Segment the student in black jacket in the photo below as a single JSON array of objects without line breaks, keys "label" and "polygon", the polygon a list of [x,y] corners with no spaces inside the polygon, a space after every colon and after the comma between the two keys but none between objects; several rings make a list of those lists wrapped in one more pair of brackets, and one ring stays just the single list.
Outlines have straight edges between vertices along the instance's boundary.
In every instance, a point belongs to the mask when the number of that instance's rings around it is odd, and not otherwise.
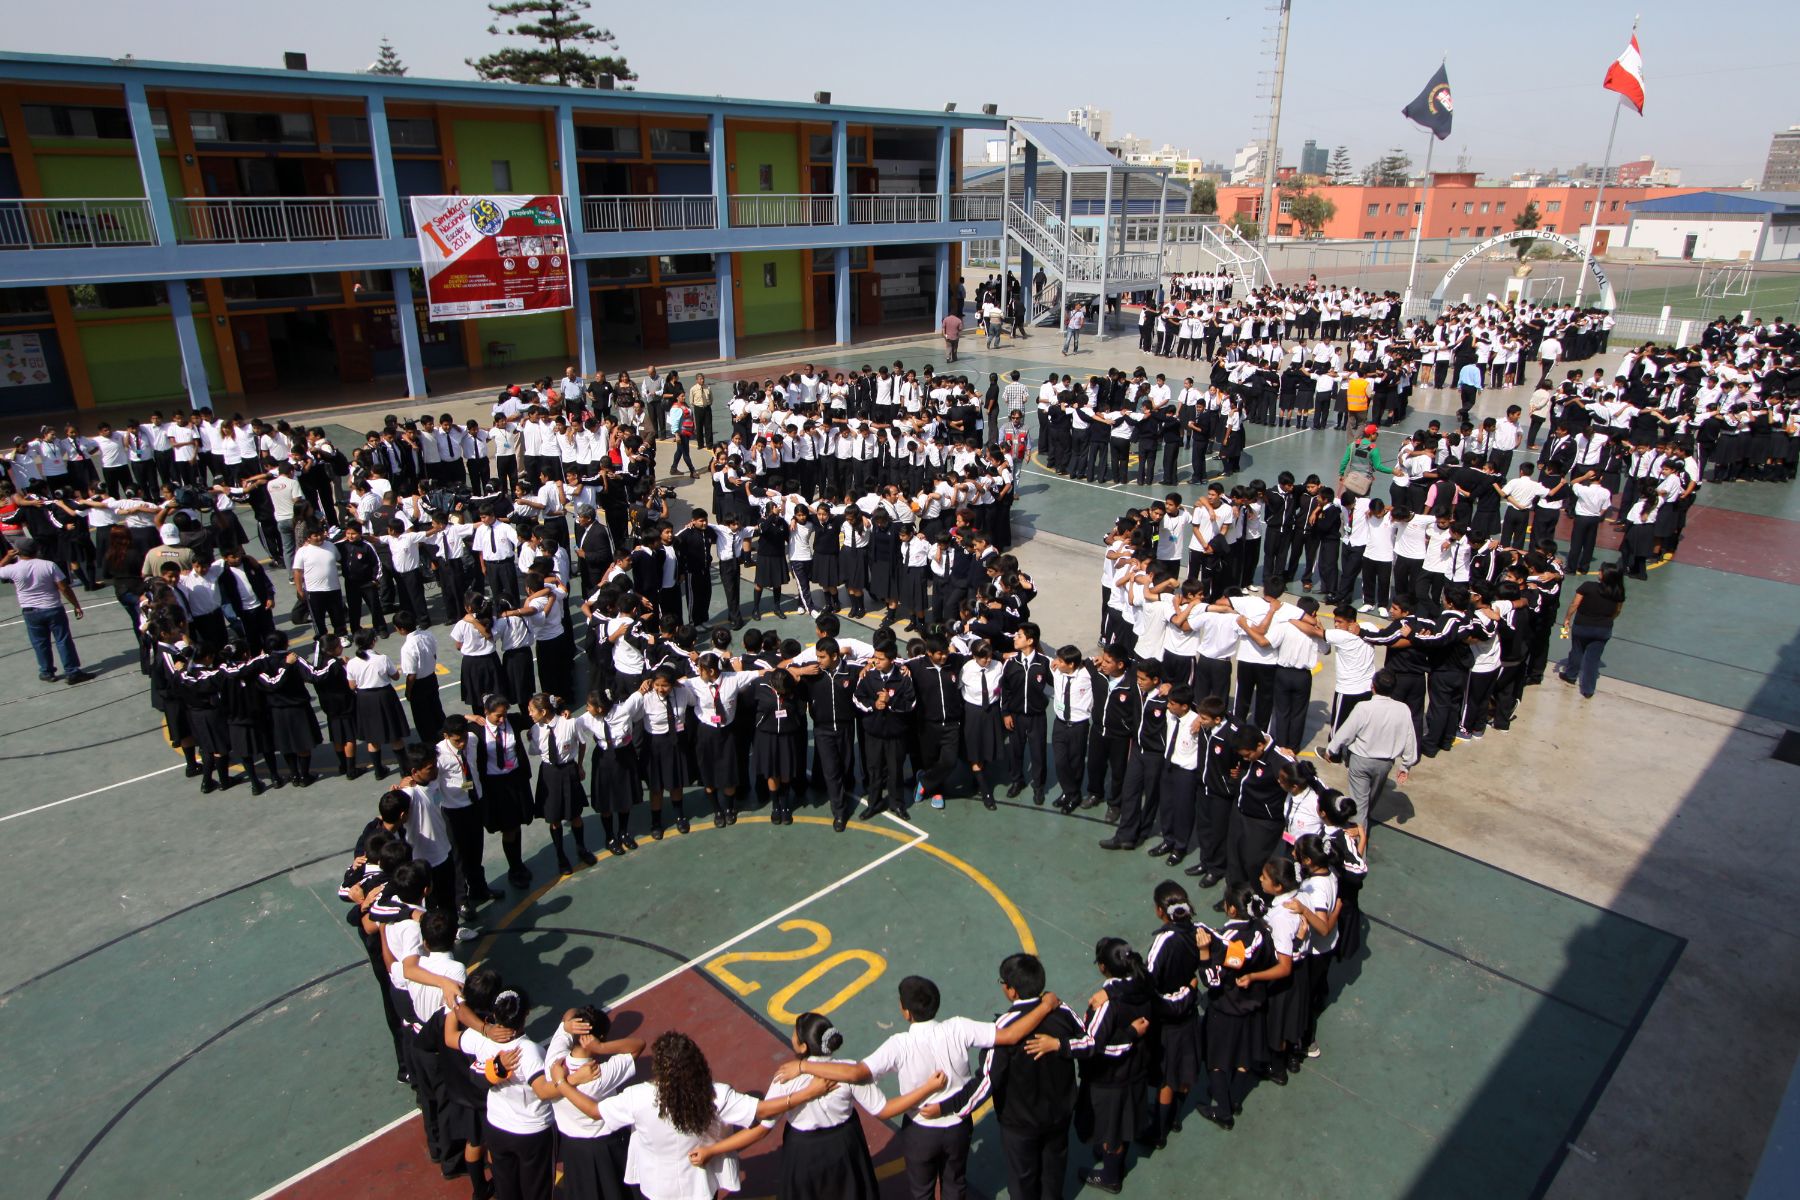
[{"label": "student in black jacket", "polygon": [[[991,1096],[1007,1166],[1008,1195],[1019,1200],[1062,1200],[1068,1159],[1068,1141],[1076,1095],[1076,1069],[1072,1058],[1054,1054],[1034,1058],[1018,1046],[996,1046],[985,1053],[982,1077],[976,1081],[975,1105]],[[1036,1008],[1046,985],[1043,963],[1032,954],[1016,953],[1001,961],[998,980],[1011,1006],[995,1020],[1002,1029]],[[1041,1021],[1036,1032],[1066,1045],[1084,1036],[1079,1016],[1065,1004],[1060,1004]]]}]

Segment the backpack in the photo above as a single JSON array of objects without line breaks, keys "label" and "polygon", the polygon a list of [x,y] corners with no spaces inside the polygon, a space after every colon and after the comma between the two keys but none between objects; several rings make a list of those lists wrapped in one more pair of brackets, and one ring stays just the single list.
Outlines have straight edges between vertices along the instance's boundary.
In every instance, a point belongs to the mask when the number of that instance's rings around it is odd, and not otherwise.
[{"label": "backpack", "polygon": [[1366,449],[1359,447],[1353,451],[1352,457],[1340,481],[1340,491],[1359,497],[1368,496],[1373,483],[1374,473],[1371,457]]}]

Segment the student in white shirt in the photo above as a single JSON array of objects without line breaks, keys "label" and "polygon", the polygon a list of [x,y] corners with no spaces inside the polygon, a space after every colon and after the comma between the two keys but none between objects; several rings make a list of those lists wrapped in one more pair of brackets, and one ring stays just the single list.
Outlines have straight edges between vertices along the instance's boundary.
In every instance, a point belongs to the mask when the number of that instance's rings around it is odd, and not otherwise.
[{"label": "student in white shirt", "polygon": [[560,1097],[552,1103],[552,1115],[557,1129],[562,1195],[573,1198],[625,1196],[624,1174],[628,1158],[629,1130],[609,1127],[599,1113],[599,1104],[632,1081],[636,1072],[635,1060],[647,1044],[636,1038],[609,1039],[610,1017],[594,1006],[568,1009],[545,1050],[548,1074]]},{"label": "student in white shirt", "polygon": [[1334,732],[1356,707],[1372,695],[1372,682],[1376,667],[1374,650],[1363,638],[1356,610],[1344,604],[1335,610],[1331,627],[1324,631],[1325,653],[1334,656],[1336,671],[1333,696],[1327,724]]},{"label": "student in white shirt", "polygon": [[[937,1019],[941,993],[930,979],[909,975],[899,982],[900,1009],[909,1027],[894,1034],[862,1062],[847,1064],[810,1059],[790,1061],[776,1072],[776,1083],[785,1083],[803,1074],[840,1083],[865,1084],[885,1074],[897,1074],[899,1087],[909,1095],[940,1071],[949,1082],[930,1101],[935,1107],[960,1093],[972,1076],[969,1051],[1022,1042],[1059,1003],[1054,993],[1046,992],[1035,1008],[1004,1027],[960,1017]],[[954,1109],[936,1111],[934,1107],[909,1120],[900,1135],[909,1187],[914,1196],[931,1196],[941,1181],[944,1200],[962,1197],[972,1129],[969,1112]]]},{"label": "student in white shirt", "polygon": [[[860,1108],[881,1121],[908,1113],[946,1085],[947,1077],[936,1071],[912,1092],[891,1101],[872,1083],[840,1087],[788,1113],[781,1152],[778,1197],[830,1197],[845,1200],[877,1200],[881,1192],[856,1110]],[[825,1015],[809,1011],[798,1016],[789,1042],[798,1057],[846,1066],[852,1063],[827,1057],[842,1046],[843,1036]],[[689,1161],[701,1165],[720,1155],[734,1154],[756,1143],[774,1129],[780,1119],[773,1117],[720,1141],[691,1152]],[[797,1078],[772,1082],[766,1094],[772,1102],[806,1086]]]},{"label": "student in white shirt", "polygon": [[701,1050],[685,1033],[667,1032],[656,1038],[651,1047],[653,1081],[632,1085],[598,1104],[598,1115],[609,1127],[633,1130],[623,1179],[636,1187],[644,1200],[714,1200],[720,1190],[736,1192],[742,1184],[736,1156],[724,1155],[695,1164],[694,1152],[721,1140],[727,1126],[746,1128],[757,1122],[798,1109],[827,1092],[823,1080],[792,1094],[760,1101],[712,1078],[711,1068]]},{"label": "student in white shirt", "polygon": [[523,990],[510,987],[495,996],[489,1017],[483,1022],[461,1004],[445,1014],[444,1035],[447,1045],[474,1057],[477,1069],[488,1083],[485,1144],[491,1159],[494,1190],[496,1197],[541,1200],[552,1195],[555,1150],[550,1103],[562,1095],[547,1076],[542,1048],[521,1033],[531,1010],[530,1000]]}]

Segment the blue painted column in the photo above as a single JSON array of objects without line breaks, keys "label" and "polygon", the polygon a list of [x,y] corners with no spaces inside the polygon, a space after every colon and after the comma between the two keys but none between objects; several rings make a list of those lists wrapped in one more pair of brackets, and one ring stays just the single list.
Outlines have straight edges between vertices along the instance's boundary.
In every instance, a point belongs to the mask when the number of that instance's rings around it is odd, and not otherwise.
[{"label": "blue painted column", "polygon": [[558,161],[564,200],[572,296],[574,308],[579,369],[584,377],[593,375],[597,369],[597,349],[594,336],[587,263],[573,256],[578,232],[585,230],[576,131],[571,105],[564,104],[557,107]]},{"label": "blue painted column", "polygon": [[[1026,140],[1024,151],[1022,174],[1022,197],[1019,205],[1028,214],[1032,213],[1037,196],[1038,151],[1036,145]],[[1035,263],[1030,249],[1021,243],[1020,284],[1026,317],[1028,324],[1033,312],[1033,278]]]},{"label": "blue painted column", "polygon": [[177,337],[183,372],[191,408],[196,410],[210,406],[210,391],[188,289],[188,281],[184,279],[167,280],[166,287]]},{"label": "blue painted column", "polygon": [[[137,160],[158,244],[166,247],[175,245],[178,240],[170,201],[161,167],[159,151],[155,139],[150,108],[144,86],[139,82],[129,82],[124,89]],[[203,376],[201,386],[203,392],[205,385]],[[171,294],[175,285],[171,282]]]},{"label": "blue painted column", "polygon": [[852,341],[852,294],[851,251],[849,247],[836,247],[835,252],[835,317],[836,341],[838,345],[849,345]]},{"label": "blue painted column", "polygon": [[366,98],[367,117],[373,165],[389,238],[402,238],[405,227],[403,217],[408,204],[399,194],[393,159],[384,98],[378,94]]},{"label": "blue painted column", "polygon": [[833,122],[832,143],[833,167],[833,187],[836,200],[837,224],[842,225],[850,224],[850,196],[847,154],[847,122],[843,120]]},{"label": "blue painted column", "polygon": [[417,317],[410,281],[410,269],[400,268],[389,271],[403,359],[408,399],[425,398],[427,391]]},{"label": "blue painted column", "polygon": [[724,115],[722,111],[709,114],[709,143],[711,158],[713,188],[716,210],[716,227],[722,229],[729,228],[730,181],[727,140]]},{"label": "blue painted column", "polygon": [[[947,124],[937,129],[937,186],[941,219],[947,222],[950,218],[952,130]],[[950,305],[950,243],[940,243],[935,248],[935,304],[936,322],[940,325],[948,314]]]},{"label": "blue painted column", "polygon": [[718,330],[719,359],[728,361],[736,358],[732,254],[726,250],[715,254],[715,274],[717,290]]}]

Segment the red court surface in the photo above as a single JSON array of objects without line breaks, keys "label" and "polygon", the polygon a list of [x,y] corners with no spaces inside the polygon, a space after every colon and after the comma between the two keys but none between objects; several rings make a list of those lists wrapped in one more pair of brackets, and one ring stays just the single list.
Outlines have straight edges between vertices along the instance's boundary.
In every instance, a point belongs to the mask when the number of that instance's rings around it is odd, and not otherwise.
[{"label": "red court surface", "polygon": [[1718,508],[1696,506],[1691,509],[1676,562],[1788,584],[1800,584],[1800,523],[1785,519]]},{"label": "red court surface", "polygon": [[[715,1079],[761,1094],[779,1063],[793,1057],[784,1037],[740,1006],[698,969],[682,972],[613,1012],[614,1035],[650,1039],[670,1029],[705,1030],[705,1046]],[[446,1181],[426,1156],[422,1132],[416,1116],[324,1166],[277,1194],[284,1200],[391,1200],[395,1197],[466,1200],[470,1186],[464,1177]],[[860,1117],[887,1196],[898,1199],[904,1179],[899,1171],[894,1130],[864,1113]],[[749,1198],[772,1196],[776,1188],[779,1135],[772,1135],[744,1154],[745,1183],[740,1195]],[[648,1066],[648,1052],[639,1059],[640,1083]]]}]

